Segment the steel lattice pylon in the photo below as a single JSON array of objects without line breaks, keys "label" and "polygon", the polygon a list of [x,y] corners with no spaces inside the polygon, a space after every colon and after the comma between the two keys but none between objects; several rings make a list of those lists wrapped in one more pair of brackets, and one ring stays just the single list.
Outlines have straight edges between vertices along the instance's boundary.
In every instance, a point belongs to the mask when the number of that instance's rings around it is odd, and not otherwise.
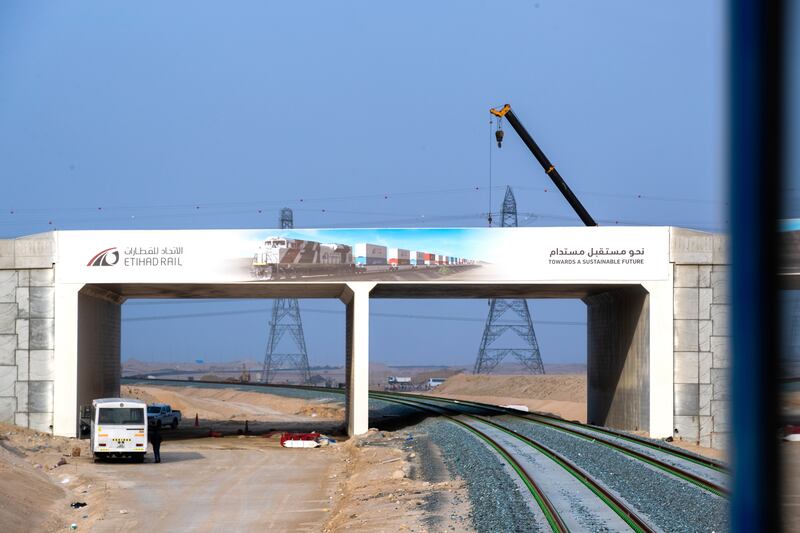
[{"label": "steel lattice pylon", "polygon": [[[532,323],[527,301],[523,299],[490,299],[489,304],[490,308],[473,373],[478,374],[486,374],[492,372],[507,355],[512,355],[532,374],[545,374],[540,351]],[[516,203],[511,187],[507,187],[502,210],[502,227],[514,227],[518,226]],[[519,346],[510,347],[512,337]],[[495,348],[494,343],[502,338],[503,342]]]},{"label": "steel lattice pylon", "polygon": [[[302,383],[308,383],[310,379],[310,371],[299,306],[298,299],[276,299],[273,304],[272,317],[269,324],[269,334],[261,379],[262,383],[272,383],[277,370],[296,370],[300,375]],[[282,208],[280,214],[280,225],[282,229],[293,228],[293,214],[290,208]]]}]

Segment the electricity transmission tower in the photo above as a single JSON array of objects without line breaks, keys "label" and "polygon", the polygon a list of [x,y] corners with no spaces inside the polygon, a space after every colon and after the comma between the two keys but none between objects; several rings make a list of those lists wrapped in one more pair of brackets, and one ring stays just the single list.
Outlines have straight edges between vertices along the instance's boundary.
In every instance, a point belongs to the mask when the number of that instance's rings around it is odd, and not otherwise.
[{"label": "electricity transmission tower", "polygon": [[[271,319],[269,325],[269,333],[261,380],[264,384],[272,382],[279,370],[293,370],[299,372],[302,383],[308,383],[310,379],[310,371],[298,299],[274,299]],[[290,208],[282,208],[280,214],[280,229],[293,228],[293,214]]]},{"label": "electricity transmission tower", "polygon": [[[545,374],[544,368],[537,340],[533,327],[526,299],[490,299],[489,304],[490,308],[473,373],[478,374],[487,374],[492,372],[502,360],[512,354],[530,374]],[[512,189],[507,186],[502,209],[502,227],[514,227],[518,226],[516,203]]]}]

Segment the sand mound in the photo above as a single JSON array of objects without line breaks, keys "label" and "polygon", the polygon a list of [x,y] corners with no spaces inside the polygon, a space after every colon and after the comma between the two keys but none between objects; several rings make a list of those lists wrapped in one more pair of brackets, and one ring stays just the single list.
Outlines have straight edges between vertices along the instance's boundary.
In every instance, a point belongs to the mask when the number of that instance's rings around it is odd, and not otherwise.
[{"label": "sand mound", "polygon": [[532,411],[550,413],[571,420],[586,422],[586,404],[587,392],[585,375],[570,374],[566,375],[472,375],[461,374],[448,378],[446,382],[429,393],[432,395],[499,405],[525,405]]},{"label": "sand mound", "polygon": [[461,374],[452,377],[436,389],[435,393],[452,394],[468,394],[474,396],[506,396],[518,398],[580,402],[585,402],[587,396],[586,377],[581,375],[529,375],[525,376],[485,375],[471,375]]},{"label": "sand mound", "polygon": [[320,418],[342,418],[345,410],[338,403],[315,403],[309,407],[309,400],[285,397],[259,392],[238,390],[231,388],[181,387],[129,385],[121,387],[123,396],[134,397],[150,403],[160,402],[170,404],[172,408],[181,411],[184,420],[193,419],[197,414],[201,419],[212,420],[259,420],[268,421],[279,417],[284,418],[296,415],[305,417],[313,415]]},{"label": "sand mound", "polygon": [[55,506],[65,495],[64,491],[50,480],[41,470],[37,470],[23,459],[4,449],[0,449],[0,522],[4,531],[33,531],[55,521]]}]

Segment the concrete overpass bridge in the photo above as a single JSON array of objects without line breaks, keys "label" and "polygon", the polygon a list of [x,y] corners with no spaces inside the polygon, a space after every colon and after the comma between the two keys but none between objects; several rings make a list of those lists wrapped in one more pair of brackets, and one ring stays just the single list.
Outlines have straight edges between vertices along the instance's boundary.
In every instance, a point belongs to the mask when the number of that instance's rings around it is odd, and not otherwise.
[{"label": "concrete overpass bridge", "polygon": [[[566,228],[486,228],[331,230],[60,231],[0,241],[0,420],[65,436],[77,436],[79,409],[93,398],[119,395],[121,306],[130,299],[175,298],[335,298],[346,306],[347,427],[350,434],[364,433],[368,426],[369,305],[374,298],[580,298],[588,307],[588,420],[593,423],[647,432],[654,437],[676,436],[708,446],[724,447],[728,430],[728,334],[727,265],[724,236],[673,227],[574,227]],[[266,249],[284,247],[280,261],[294,268],[265,274]],[[392,254],[400,256],[397,268],[386,269]]]}]

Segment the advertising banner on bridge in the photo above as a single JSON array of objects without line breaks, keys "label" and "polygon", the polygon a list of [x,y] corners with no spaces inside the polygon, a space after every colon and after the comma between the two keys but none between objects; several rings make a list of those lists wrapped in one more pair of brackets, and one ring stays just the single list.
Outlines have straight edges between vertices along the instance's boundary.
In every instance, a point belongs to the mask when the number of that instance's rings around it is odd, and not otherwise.
[{"label": "advertising banner on bridge", "polygon": [[669,271],[669,228],[664,227],[568,228],[317,229],[253,230],[62,231],[56,233],[58,254],[56,276],[61,283],[246,282],[272,282],[376,281],[387,282],[420,281],[492,281],[525,282],[548,281],[626,281],[667,279]]}]

